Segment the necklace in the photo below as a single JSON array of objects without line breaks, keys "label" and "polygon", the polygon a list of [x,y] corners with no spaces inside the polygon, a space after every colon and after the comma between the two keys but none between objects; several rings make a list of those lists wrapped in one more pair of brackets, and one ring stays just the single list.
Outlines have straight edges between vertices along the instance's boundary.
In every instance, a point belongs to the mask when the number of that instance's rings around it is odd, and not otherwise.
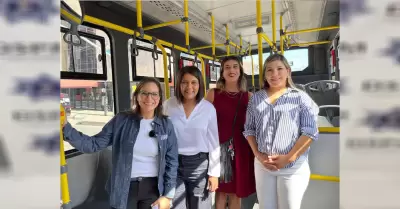
[{"label": "necklace", "polygon": [[240,92],[230,92],[226,91],[228,94],[234,96],[238,94]]},{"label": "necklace", "polygon": [[224,91],[227,96],[231,98],[236,98],[237,96],[240,92],[232,92]]}]

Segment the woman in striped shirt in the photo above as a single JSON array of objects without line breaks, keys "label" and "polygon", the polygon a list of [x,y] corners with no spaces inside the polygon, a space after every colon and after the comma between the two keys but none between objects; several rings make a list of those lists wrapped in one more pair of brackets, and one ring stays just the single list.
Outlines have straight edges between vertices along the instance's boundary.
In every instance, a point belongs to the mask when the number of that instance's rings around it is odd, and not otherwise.
[{"label": "woman in striped shirt", "polygon": [[310,171],[308,161],[308,153],[310,144],[318,138],[318,129],[317,120],[319,109],[315,102],[304,92],[295,88],[290,75],[291,71],[290,67],[285,57],[279,54],[273,54],[266,59],[263,69],[264,75],[264,88],[254,94],[249,103],[246,115],[245,131],[243,133],[251,147],[256,159],[254,162],[255,166],[256,187],[260,209],[300,209],[303,196],[309,183]]}]

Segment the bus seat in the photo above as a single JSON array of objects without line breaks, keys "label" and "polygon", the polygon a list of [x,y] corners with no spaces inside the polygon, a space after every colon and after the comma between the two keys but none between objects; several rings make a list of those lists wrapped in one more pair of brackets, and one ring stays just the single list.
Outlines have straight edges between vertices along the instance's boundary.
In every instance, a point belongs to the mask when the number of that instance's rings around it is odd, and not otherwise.
[{"label": "bus seat", "polygon": [[[74,172],[71,172],[71,178],[69,175],[69,183],[78,186],[81,184],[89,184],[89,188],[86,188],[85,191],[80,190],[77,188],[70,188],[71,200],[74,203],[72,209],[86,209],[90,208],[103,209],[110,209],[109,200],[109,196],[105,190],[106,182],[111,172],[112,168],[112,164],[111,160],[112,156],[112,152],[110,148],[109,148],[97,153],[89,154],[85,154],[79,155],[69,159],[71,161],[80,162],[80,164],[84,164],[89,167],[93,170],[90,178],[83,176],[85,175],[82,171],[82,169],[78,169],[72,164],[67,164],[71,167],[74,166]],[[89,156],[95,156],[96,162],[98,163],[85,161],[83,159]],[[78,199],[79,197],[79,201],[75,201]]]},{"label": "bus seat", "polygon": [[68,173],[68,180],[69,190],[71,202],[71,208],[75,207],[82,204],[88,197],[96,175],[96,171],[98,162],[98,153],[93,153],[91,154],[84,154],[72,157],[66,159],[69,172]]},{"label": "bus seat", "polygon": [[306,91],[306,90],[303,84],[295,84],[295,87],[301,90]]},{"label": "bus seat", "polygon": [[331,119],[333,120],[331,121],[334,127],[340,127],[340,116],[335,116]]},{"label": "bus seat", "polygon": [[327,105],[339,105],[339,100],[340,96],[339,91],[340,87],[340,83],[339,81],[329,80],[319,80],[321,81],[316,81],[308,83],[304,85],[305,89],[305,90],[310,96],[318,105],[318,106]]},{"label": "bus seat", "polygon": [[340,106],[338,105],[324,105],[319,107],[319,121],[323,117],[334,127],[339,127],[340,110]]},{"label": "bus seat", "polygon": [[327,117],[322,116],[318,116],[318,127],[333,127],[333,124],[329,121]]}]

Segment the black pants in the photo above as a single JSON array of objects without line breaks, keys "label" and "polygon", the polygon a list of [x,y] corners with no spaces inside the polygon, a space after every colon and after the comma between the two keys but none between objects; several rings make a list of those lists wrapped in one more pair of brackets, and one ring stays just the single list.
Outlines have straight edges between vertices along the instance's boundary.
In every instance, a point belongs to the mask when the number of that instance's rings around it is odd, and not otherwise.
[{"label": "black pants", "polygon": [[159,197],[158,184],[158,178],[156,177],[146,177],[144,178],[140,178],[132,179],[130,186],[128,201],[127,209],[151,209],[151,204],[155,202]]},{"label": "black pants", "polygon": [[200,153],[195,155],[189,156],[179,155],[179,163],[177,183],[176,192],[173,202],[173,209],[211,209],[212,205],[211,201],[211,197],[209,194],[207,186],[208,182],[208,168],[209,162],[208,157],[208,153]]}]

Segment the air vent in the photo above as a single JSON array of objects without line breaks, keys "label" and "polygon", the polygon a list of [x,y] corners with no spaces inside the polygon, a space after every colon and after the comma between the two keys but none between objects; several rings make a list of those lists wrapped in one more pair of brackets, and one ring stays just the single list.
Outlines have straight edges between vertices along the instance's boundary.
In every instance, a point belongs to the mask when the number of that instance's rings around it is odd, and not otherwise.
[{"label": "air vent", "polygon": [[[249,28],[253,28],[257,27],[256,15],[252,16],[247,16],[247,17],[234,20],[233,23],[235,27],[235,29]],[[263,15],[262,16],[262,25],[266,25],[270,24],[270,16],[267,14]]]}]

